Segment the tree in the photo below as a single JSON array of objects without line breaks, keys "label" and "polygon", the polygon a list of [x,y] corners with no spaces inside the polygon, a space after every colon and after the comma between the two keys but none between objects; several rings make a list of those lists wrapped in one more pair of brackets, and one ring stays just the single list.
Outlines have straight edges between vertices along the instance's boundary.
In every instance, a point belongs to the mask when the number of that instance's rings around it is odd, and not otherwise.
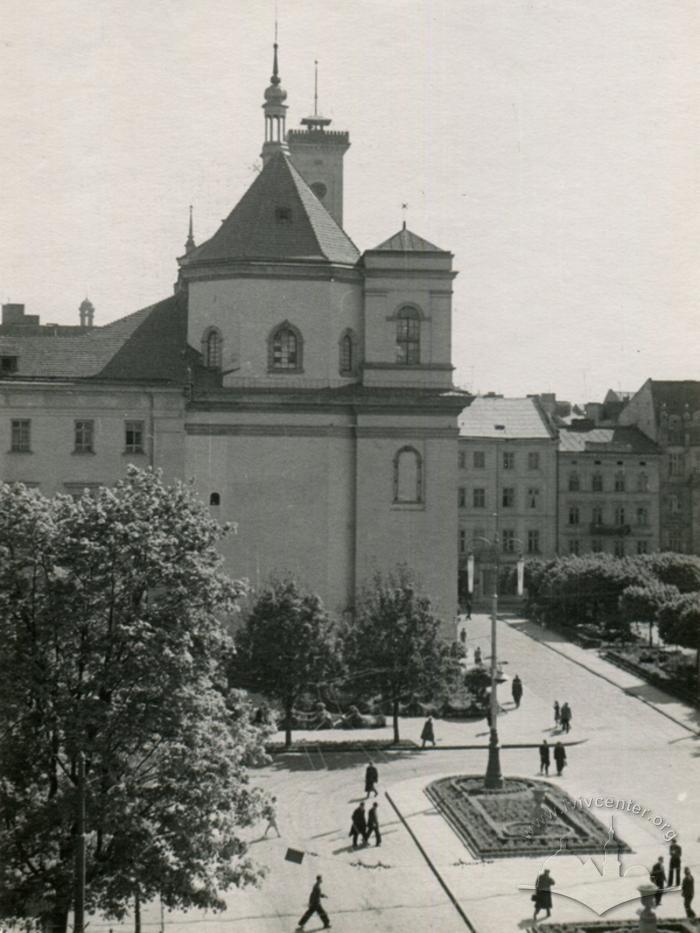
[{"label": "tree", "polygon": [[355,619],[344,626],[341,636],[345,664],[357,684],[379,694],[392,706],[394,741],[399,742],[399,704],[417,694],[437,692],[448,689],[460,667],[450,656],[449,643],[440,636],[441,623],[432,612],[430,600],[419,593],[408,572],[402,568],[396,575],[384,577],[379,573],[364,591],[357,605]]},{"label": "tree", "polygon": [[638,622],[648,623],[649,629],[649,647],[653,642],[653,626],[656,621],[660,608],[667,603],[675,600],[681,594],[676,586],[660,583],[654,580],[650,580],[643,586],[633,585],[626,587],[620,596],[619,605],[621,614],[629,623]]},{"label": "tree", "polygon": [[320,599],[316,594],[302,592],[294,580],[288,578],[275,581],[258,595],[242,629],[235,636],[236,651],[231,668],[233,680],[278,700],[283,707],[285,718],[285,744],[291,745],[293,708],[299,697],[311,687],[319,685],[337,676],[340,669],[333,639],[333,629]]},{"label": "tree", "polygon": [[640,565],[648,567],[651,574],[662,583],[675,586],[682,593],[700,592],[700,560],[697,556],[670,552],[662,552],[642,556],[636,559]]},{"label": "tree", "polygon": [[679,596],[661,607],[658,614],[659,633],[666,643],[678,645],[696,650],[696,669],[698,677],[698,687],[700,691],[700,593],[687,593]]},{"label": "tree", "polygon": [[223,575],[215,545],[221,530],[183,484],[166,487],[157,473],[129,468],[126,479],[92,497],[46,499],[17,486],[0,485],[0,717],[4,725],[0,746],[0,917],[26,917],[29,904],[45,926],[64,932],[73,894],[79,753],[85,754],[87,858],[86,907],[120,919],[133,898],[144,900],[160,894],[166,906],[224,908],[223,892],[231,886],[257,882],[263,871],[248,858],[239,830],[259,816],[264,794],[250,786],[245,763],[261,753],[261,733],[251,725],[249,711],[240,695],[226,693],[221,662],[231,645],[217,617],[231,610],[243,588]]}]

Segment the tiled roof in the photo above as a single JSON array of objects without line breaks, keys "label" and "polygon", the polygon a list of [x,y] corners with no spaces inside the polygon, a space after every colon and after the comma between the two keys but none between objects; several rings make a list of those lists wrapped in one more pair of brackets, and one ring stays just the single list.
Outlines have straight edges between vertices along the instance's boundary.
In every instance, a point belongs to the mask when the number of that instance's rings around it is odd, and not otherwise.
[{"label": "tiled roof", "polygon": [[691,412],[700,408],[700,381],[687,380],[681,381],[663,381],[651,380],[651,386],[655,409],[659,410],[664,403],[669,413],[682,413],[686,403]]},{"label": "tiled roof", "polygon": [[183,352],[186,344],[186,300],[183,292],[101,327],[93,329],[81,336],[34,336],[28,337],[0,336],[0,354],[18,356],[17,372],[8,379],[35,378],[96,378],[112,380],[183,381],[186,367],[194,351]]},{"label": "tiled roof", "polygon": [[506,398],[477,396],[472,402],[459,416],[459,437],[511,438],[552,438],[556,436],[555,430],[550,426],[534,398]]},{"label": "tiled roof", "polygon": [[638,429],[631,426],[616,426],[608,428],[595,428],[588,430],[578,430],[570,428],[561,429],[559,433],[559,450],[563,452],[618,453],[656,454],[660,452],[658,446]]},{"label": "tiled roof", "polygon": [[378,251],[411,252],[446,252],[438,247],[409,230],[404,226],[401,230],[391,237],[372,249],[371,252]]},{"label": "tiled roof", "polygon": [[182,261],[186,266],[192,263],[237,259],[260,260],[302,260],[325,261],[342,264],[355,264],[359,257],[359,251],[304,181],[285,154],[281,152],[271,158],[213,237],[195,249]]}]

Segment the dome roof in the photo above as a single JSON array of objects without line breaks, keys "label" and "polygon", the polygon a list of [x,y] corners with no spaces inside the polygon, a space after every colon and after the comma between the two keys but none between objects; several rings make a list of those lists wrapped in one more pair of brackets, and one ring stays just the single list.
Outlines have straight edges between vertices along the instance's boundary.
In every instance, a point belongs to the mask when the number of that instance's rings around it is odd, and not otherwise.
[{"label": "dome roof", "polygon": [[264,91],[264,96],[267,103],[281,103],[287,98],[287,92],[279,85],[279,79],[277,79],[277,83],[273,83]]}]

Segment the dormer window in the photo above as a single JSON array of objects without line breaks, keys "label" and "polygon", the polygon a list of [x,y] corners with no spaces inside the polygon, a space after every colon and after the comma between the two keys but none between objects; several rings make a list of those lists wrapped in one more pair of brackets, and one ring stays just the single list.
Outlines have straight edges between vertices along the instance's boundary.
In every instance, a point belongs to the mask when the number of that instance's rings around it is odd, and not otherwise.
[{"label": "dormer window", "polygon": [[275,219],[278,224],[291,224],[292,220],[292,211],[290,207],[282,206],[275,207]]},{"label": "dormer window", "polygon": [[2,355],[0,358],[0,374],[12,374],[17,372],[18,366],[18,356]]}]

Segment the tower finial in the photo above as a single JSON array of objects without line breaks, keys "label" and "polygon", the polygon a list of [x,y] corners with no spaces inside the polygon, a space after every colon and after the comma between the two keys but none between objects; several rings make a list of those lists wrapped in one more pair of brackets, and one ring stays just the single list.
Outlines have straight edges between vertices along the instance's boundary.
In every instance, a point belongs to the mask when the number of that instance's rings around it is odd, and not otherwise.
[{"label": "tower finial", "polygon": [[273,73],[271,79],[271,83],[274,85],[279,85],[280,83],[278,64],[278,29],[277,14],[275,14],[273,53]]},{"label": "tower finial", "polygon": [[314,63],[315,67],[314,88],[314,116],[318,116],[318,60],[315,60]]},{"label": "tower finial", "polygon": [[406,215],[408,207],[408,203],[403,202],[401,206],[402,210],[403,220],[402,229],[406,231]]},{"label": "tower finial", "polygon": [[189,205],[189,231],[185,246],[185,253],[186,255],[196,248],[196,246],[193,235],[193,206]]}]

